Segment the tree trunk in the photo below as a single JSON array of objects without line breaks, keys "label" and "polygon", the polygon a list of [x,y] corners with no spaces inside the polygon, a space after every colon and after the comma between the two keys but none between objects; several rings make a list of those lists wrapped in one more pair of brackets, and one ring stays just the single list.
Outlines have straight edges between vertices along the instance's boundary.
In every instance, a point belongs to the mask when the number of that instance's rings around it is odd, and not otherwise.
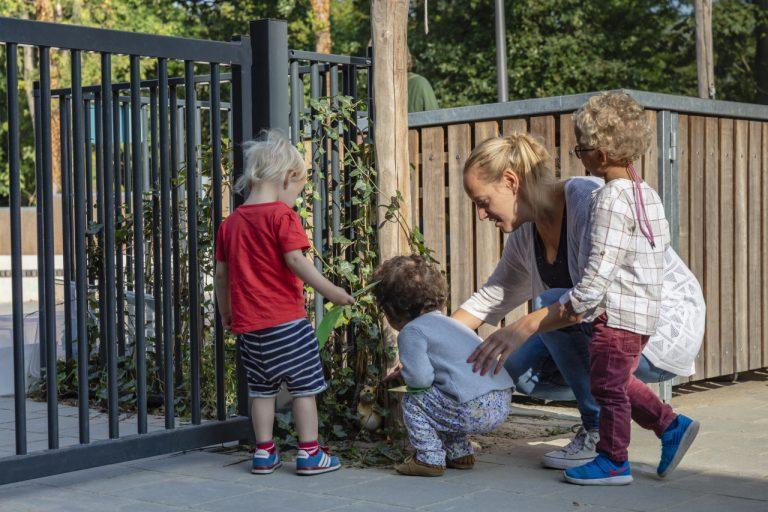
[{"label": "tree trunk", "polygon": [[711,16],[712,12],[712,5],[711,0],[695,0],[696,34],[696,43],[698,86],[698,94],[700,98],[704,98],[715,99],[715,87],[713,57]]},{"label": "tree trunk", "polygon": [[316,38],[315,49],[317,53],[331,53],[332,49],[332,42],[330,26],[330,0],[312,0],[311,2],[314,15],[315,33]]},{"label": "tree trunk", "polygon": [[[405,219],[409,220],[411,211],[410,172],[408,157],[407,94],[407,28],[408,0],[373,0],[371,4],[374,78],[373,89],[375,153],[380,205],[389,204],[393,196],[399,191],[403,198],[400,209]],[[408,237],[397,223],[388,222],[379,229],[379,253],[382,261],[397,255],[410,253]],[[396,338],[392,329],[388,327],[383,335],[387,346],[395,344]],[[379,208],[379,222],[384,219],[386,208]],[[392,361],[390,367],[394,366],[398,361]]]},{"label": "tree trunk", "polygon": [[[766,18],[760,18],[764,21],[757,25],[755,33],[756,37],[755,68],[757,87],[757,102],[764,104],[768,104],[768,22],[765,21]],[[755,2],[759,9],[759,15],[764,17],[768,15],[768,0],[758,0]]]}]

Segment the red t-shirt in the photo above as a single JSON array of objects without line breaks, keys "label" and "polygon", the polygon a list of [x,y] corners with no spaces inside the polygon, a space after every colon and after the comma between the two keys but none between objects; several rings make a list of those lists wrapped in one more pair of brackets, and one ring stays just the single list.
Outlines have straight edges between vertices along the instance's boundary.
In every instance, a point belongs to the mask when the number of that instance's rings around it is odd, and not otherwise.
[{"label": "red t-shirt", "polygon": [[258,204],[241,205],[220,225],[216,239],[216,260],[227,264],[230,288],[232,312],[232,331],[237,334],[244,333],[271,327],[306,316],[303,291],[303,283],[286,264],[283,254],[295,250],[307,250],[310,245],[298,215],[282,201]]}]

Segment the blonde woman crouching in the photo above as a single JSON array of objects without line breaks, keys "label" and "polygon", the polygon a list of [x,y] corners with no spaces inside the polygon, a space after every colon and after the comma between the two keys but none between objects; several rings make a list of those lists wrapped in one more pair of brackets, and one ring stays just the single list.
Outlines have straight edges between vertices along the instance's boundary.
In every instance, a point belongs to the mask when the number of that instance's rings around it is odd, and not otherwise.
[{"label": "blonde woman crouching", "polygon": [[[565,448],[544,454],[542,462],[545,466],[560,469],[572,468],[592,461],[597,455],[601,411],[590,388],[589,344],[593,327],[564,312],[559,303],[585,275],[589,258],[590,210],[593,193],[605,183],[596,177],[577,177],[560,181],[555,179],[550,157],[542,144],[528,134],[514,133],[509,136],[490,139],[477,146],[464,166],[464,188],[476,206],[479,219],[492,221],[502,231],[509,234],[501,259],[485,285],[453,313],[453,317],[473,329],[485,323],[496,326],[505,315],[518,306],[532,299],[535,311],[496,331],[482,343],[469,359],[477,372],[499,371],[503,365],[514,380],[519,391],[538,398],[556,400],[576,400],[582,423],[576,430],[576,436]],[[657,324],[638,360],[633,376],[644,382],[658,382],[694,374],[694,360],[703,340],[705,306],[699,283],[672,248],[665,246],[662,257],[662,289]],[[590,172],[598,171],[610,163],[618,148],[630,148],[632,159],[646,150],[648,137],[636,110],[609,107],[615,97],[602,95],[587,103],[576,116],[578,146],[574,149]],[[662,474],[666,474],[675,467],[671,463]]]}]

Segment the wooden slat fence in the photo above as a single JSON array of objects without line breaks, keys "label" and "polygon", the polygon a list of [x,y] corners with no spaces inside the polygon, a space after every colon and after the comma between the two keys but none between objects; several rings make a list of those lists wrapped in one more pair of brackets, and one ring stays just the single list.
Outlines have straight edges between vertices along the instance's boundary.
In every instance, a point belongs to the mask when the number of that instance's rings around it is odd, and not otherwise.
[{"label": "wooden slat fence", "polygon": [[[670,113],[676,120],[671,148],[661,148],[662,110],[647,107],[646,112],[654,133],[651,149],[635,164],[643,178],[665,198],[660,187],[663,177],[658,167],[663,158],[670,158],[676,181],[676,193],[671,196],[677,203],[678,218],[669,220],[678,227],[678,252],[702,284],[708,309],[705,340],[696,362],[698,372],[688,380],[715,378],[768,366],[768,122],[739,116],[714,115],[689,109]],[[412,169],[413,224],[421,229],[448,279],[450,287],[450,311],[454,310],[486,281],[499,260],[506,237],[489,222],[480,222],[462,187],[463,165],[472,149],[487,138],[516,131],[526,131],[539,138],[553,155],[557,176],[561,178],[584,175],[583,166],[571,151],[575,143],[573,128],[573,109],[555,113],[552,109],[544,114],[473,120],[464,115],[459,122],[426,123],[422,123],[409,131],[409,152]],[[502,324],[506,324],[526,313],[530,305],[523,305],[508,314]],[[485,326],[478,332],[486,337],[495,327]]]}]

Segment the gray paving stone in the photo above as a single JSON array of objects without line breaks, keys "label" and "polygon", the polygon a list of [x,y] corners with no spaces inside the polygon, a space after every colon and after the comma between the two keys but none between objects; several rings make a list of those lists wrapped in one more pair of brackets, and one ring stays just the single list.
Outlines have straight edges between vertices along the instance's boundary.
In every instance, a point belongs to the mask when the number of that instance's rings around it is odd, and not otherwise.
[{"label": "gray paving stone", "polygon": [[715,495],[756,499],[764,502],[765,510],[768,510],[768,482],[765,478],[731,475],[711,472],[704,472],[680,478],[670,478],[664,486],[668,487]]},{"label": "gray paving stone", "polygon": [[159,479],[160,481],[149,483],[118,491],[109,491],[109,495],[149,502],[175,506],[190,506],[197,505],[211,501],[235,497],[255,491],[253,486],[201,478],[180,475],[170,479]]},{"label": "gray paving stone", "polygon": [[364,486],[352,485],[328,490],[326,494],[353,499],[362,499],[373,502],[404,507],[421,507],[472,493],[476,489],[459,482],[450,482],[441,478],[428,478],[410,477],[399,475],[388,475],[381,478],[366,482]]},{"label": "gray paving stone", "polygon": [[263,512],[284,512],[290,510],[299,510],[309,512],[318,512],[328,510],[336,510],[352,503],[350,500],[331,496],[320,495],[316,493],[307,493],[278,489],[266,489],[255,492],[209,502],[193,507],[197,509],[218,512],[228,510],[243,510]]},{"label": "gray paving stone", "polygon": [[579,503],[590,505],[641,511],[656,510],[672,506],[681,505],[700,496],[702,493],[675,488],[648,485],[648,480],[636,477],[634,483],[628,486],[606,487],[593,486],[589,487],[576,486],[572,485],[559,495]]},{"label": "gray paving stone", "polygon": [[293,462],[286,463],[271,475],[252,475],[249,471],[250,465],[248,461],[239,466],[242,475],[235,481],[239,483],[255,482],[266,487],[280,489],[324,492],[352,485],[366,485],[371,481],[391,475],[393,472],[374,469],[342,469],[331,473],[316,475],[309,478],[295,474],[295,466]]},{"label": "gray paving stone", "polygon": [[369,502],[360,501],[360,502],[355,503],[348,506],[338,508],[328,509],[329,512],[332,510],[342,512],[402,512],[408,510],[413,510],[412,508],[387,505]]},{"label": "gray paving stone", "polygon": [[[686,503],[684,510],[699,512],[765,512],[768,508],[768,503],[762,501],[714,495],[705,495]],[[679,507],[669,507],[661,510],[670,511],[680,511]]]},{"label": "gray paving stone", "polygon": [[[587,506],[567,497],[547,497],[537,498],[530,496],[509,493],[493,489],[485,489],[463,497],[438,503],[423,509],[429,511],[438,511],[442,512],[455,511],[465,512],[470,510],[475,512],[512,510],[521,511],[550,512],[557,512],[595,510],[595,508]],[[622,508],[614,508],[614,510],[627,510]]]}]

